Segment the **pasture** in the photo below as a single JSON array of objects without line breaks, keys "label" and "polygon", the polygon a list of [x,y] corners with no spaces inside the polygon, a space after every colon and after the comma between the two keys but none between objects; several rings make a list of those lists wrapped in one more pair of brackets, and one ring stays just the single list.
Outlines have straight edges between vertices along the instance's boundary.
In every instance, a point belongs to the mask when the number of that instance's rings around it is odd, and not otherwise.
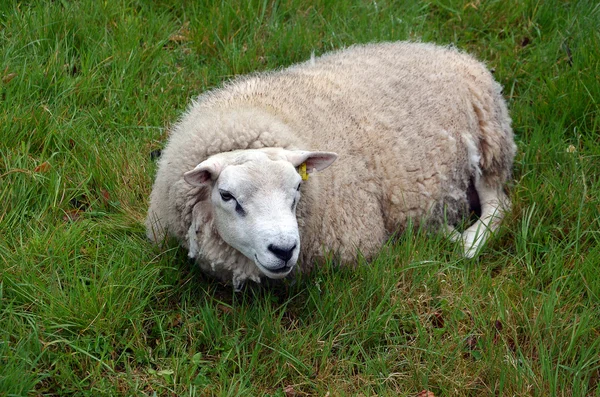
[{"label": "pasture", "polygon": [[[0,6],[0,396],[117,396],[261,396],[415,395],[425,389],[439,396],[600,396],[600,6],[597,1],[529,0],[334,1],[317,0],[247,1],[4,1]],[[385,245],[377,259],[349,270],[330,262],[313,273],[282,284],[250,287],[239,293],[200,274],[175,244],[161,250],[146,240],[143,224],[155,169],[154,157],[165,142],[169,128],[193,97],[239,74],[282,67],[355,42],[414,40],[454,45],[484,60],[504,87],[518,147],[511,193],[514,208],[478,258],[463,259],[459,245],[414,228]]]}]

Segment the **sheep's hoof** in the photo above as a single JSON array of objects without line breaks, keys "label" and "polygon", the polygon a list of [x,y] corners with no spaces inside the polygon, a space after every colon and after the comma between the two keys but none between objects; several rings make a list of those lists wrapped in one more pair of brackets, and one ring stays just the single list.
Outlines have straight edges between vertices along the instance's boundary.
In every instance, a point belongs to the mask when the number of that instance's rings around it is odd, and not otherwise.
[{"label": "sheep's hoof", "polygon": [[461,243],[463,247],[463,255],[467,258],[472,258],[476,256],[479,252],[485,240],[483,235],[476,231],[468,230],[462,233],[458,232],[455,228],[449,225],[446,225],[442,232],[444,236],[453,242],[457,243]]},{"label": "sheep's hoof", "polygon": [[454,227],[449,225],[445,225],[445,227],[442,231],[443,235],[451,241],[453,242],[457,242],[461,241],[461,235]]},{"label": "sheep's hoof", "polygon": [[480,252],[488,237],[489,232],[481,227],[479,227],[474,229],[470,228],[465,231],[461,236],[463,244],[464,250],[464,256],[467,258],[472,258],[476,256]]},{"label": "sheep's hoof", "polygon": [[474,245],[469,247],[470,246],[465,246],[464,251],[464,255],[465,257],[470,259],[475,257],[480,251],[481,246],[477,244]]}]

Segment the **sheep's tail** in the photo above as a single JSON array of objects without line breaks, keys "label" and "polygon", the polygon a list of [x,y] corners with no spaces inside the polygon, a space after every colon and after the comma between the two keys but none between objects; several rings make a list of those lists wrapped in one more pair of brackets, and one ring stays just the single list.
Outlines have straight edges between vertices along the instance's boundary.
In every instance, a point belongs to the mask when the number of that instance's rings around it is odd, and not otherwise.
[{"label": "sheep's tail", "polygon": [[490,183],[495,183],[503,185],[512,177],[512,170],[514,157],[516,152],[511,125],[511,121],[506,104],[502,96],[500,85],[493,80],[489,91],[484,93],[482,98],[476,98],[473,106],[479,122],[480,135],[479,140],[479,150],[481,155],[480,164],[481,170],[484,177]]}]

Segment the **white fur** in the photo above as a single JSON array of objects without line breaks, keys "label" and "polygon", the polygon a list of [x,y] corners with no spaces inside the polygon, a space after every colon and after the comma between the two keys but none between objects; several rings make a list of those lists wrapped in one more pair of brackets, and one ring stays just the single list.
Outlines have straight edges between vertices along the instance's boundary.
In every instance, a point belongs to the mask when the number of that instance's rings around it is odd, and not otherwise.
[{"label": "white fur", "polygon": [[[499,86],[484,65],[458,50],[429,44],[396,42],[357,46],[317,57],[283,70],[239,78],[196,99],[173,129],[159,163],[146,224],[149,238],[158,243],[168,235],[176,238],[205,271],[231,281],[237,289],[247,280],[260,281],[261,277],[282,278],[296,268],[306,271],[332,252],[343,264],[355,261],[358,250],[367,259],[374,257],[390,235],[403,231],[408,222],[447,232],[451,238],[462,242],[466,257],[475,256],[511,206],[503,187],[510,178],[515,150],[510,119]],[[460,235],[452,226],[468,216],[468,187],[473,182],[483,208],[481,218]],[[312,176],[297,189],[300,179],[297,167],[305,161]]]}]

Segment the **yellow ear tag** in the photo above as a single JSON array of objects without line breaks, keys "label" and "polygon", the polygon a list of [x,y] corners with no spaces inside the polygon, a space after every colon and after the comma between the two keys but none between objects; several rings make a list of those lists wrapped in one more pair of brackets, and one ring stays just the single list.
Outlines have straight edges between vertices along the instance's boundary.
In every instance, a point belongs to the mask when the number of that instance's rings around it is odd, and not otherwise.
[{"label": "yellow ear tag", "polygon": [[309,176],[307,172],[306,163],[304,162],[299,166],[298,171],[303,181],[304,181],[308,180]]}]

